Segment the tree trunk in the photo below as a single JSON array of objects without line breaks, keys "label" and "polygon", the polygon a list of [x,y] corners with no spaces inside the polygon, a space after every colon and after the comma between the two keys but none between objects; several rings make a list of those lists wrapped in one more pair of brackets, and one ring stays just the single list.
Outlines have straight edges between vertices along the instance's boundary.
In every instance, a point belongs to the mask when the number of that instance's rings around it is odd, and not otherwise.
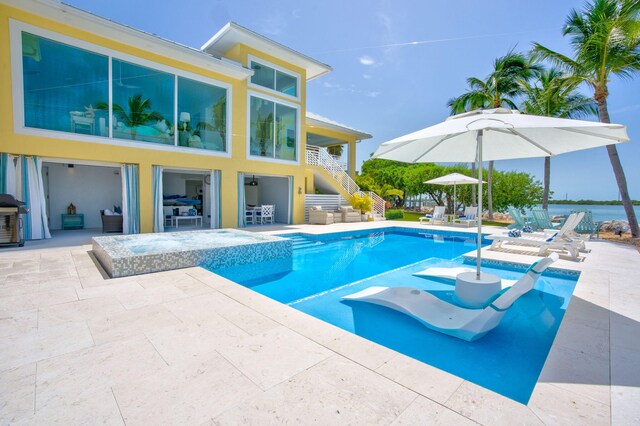
[{"label": "tree trunk", "polygon": [[[632,237],[637,239],[640,235],[640,231],[634,209],[630,198],[624,171],[621,164],[617,149],[615,145],[607,145],[606,147],[618,186],[620,195],[629,224]],[[598,88],[594,97],[597,101],[600,121],[604,123],[610,123],[606,97],[598,94]],[[603,92],[607,95],[606,86]]]},{"label": "tree trunk", "polygon": [[550,156],[546,156],[544,162],[544,188],[543,193],[542,208],[546,210],[548,207],[549,196],[550,182]]},{"label": "tree trunk", "polygon": [[488,165],[487,190],[488,219],[493,221],[493,216],[492,193],[492,180],[493,168],[494,162],[489,160]]},{"label": "tree trunk", "polygon": [[[471,187],[472,193],[472,200],[471,205],[475,207],[476,205],[477,207],[476,198],[476,185],[472,183]],[[472,162],[471,165],[472,177],[476,179],[476,166],[475,162]]]}]

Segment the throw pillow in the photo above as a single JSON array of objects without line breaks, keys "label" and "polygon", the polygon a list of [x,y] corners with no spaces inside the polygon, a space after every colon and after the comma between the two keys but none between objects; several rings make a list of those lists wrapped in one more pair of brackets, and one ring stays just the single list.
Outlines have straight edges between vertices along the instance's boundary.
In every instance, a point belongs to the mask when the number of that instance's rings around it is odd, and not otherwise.
[{"label": "throw pillow", "polygon": [[122,214],[122,210],[120,206],[118,206],[114,205],[113,212],[117,214]]},{"label": "throw pillow", "polygon": [[533,231],[532,227],[528,225],[524,225],[526,226],[522,227],[522,232],[527,233],[532,233]]},{"label": "throw pillow", "polygon": [[508,231],[508,236],[511,237],[516,238],[521,237],[521,231],[516,229],[515,229]]}]

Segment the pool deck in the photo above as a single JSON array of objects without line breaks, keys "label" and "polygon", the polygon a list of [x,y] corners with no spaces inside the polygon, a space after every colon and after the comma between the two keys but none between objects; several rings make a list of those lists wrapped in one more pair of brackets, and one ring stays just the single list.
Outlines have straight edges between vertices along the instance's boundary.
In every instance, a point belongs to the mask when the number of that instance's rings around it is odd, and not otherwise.
[{"label": "pool deck", "polygon": [[[640,423],[640,254],[634,247],[593,240],[586,245],[592,250],[581,263],[562,259],[553,266],[583,271],[529,404],[525,406],[486,389],[323,322],[198,267],[117,279],[106,279],[90,253],[91,245],[28,249],[0,252],[0,425],[9,424],[273,424],[536,424],[628,425]],[[429,228],[412,223],[391,221],[321,226],[250,227],[250,231],[322,233],[393,226]],[[483,257],[527,263],[537,260],[535,256],[483,250]]]}]

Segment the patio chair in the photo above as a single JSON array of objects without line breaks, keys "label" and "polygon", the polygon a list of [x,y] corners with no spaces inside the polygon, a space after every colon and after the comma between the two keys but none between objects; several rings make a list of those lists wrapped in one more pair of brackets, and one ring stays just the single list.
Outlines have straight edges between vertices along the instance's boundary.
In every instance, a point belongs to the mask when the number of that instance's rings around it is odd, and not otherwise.
[{"label": "patio chair", "polygon": [[595,233],[599,239],[599,230],[602,223],[600,222],[594,222],[592,212],[589,210],[585,210],[577,209],[570,212],[575,213],[583,212],[584,216],[574,229],[575,233],[588,235],[590,240]]},{"label": "patio chair", "polygon": [[562,223],[554,223],[552,222],[547,210],[543,209],[532,209],[531,212],[535,223],[538,229],[556,229],[562,225]]},{"label": "patio chair", "polygon": [[309,210],[309,224],[320,224],[325,225],[334,223],[334,213],[330,211],[326,210],[322,210],[322,206],[312,206]]},{"label": "patio chair", "polygon": [[123,233],[123,216],[119,214],[105,214],[105,210],[100,210],[102,223],[102,233],[109,233],[114,232]]},{"label": "patio chair", "polygon": [[491,249],[501,249],[503,242],[530,247],[537,247],[539,256],[545,255],[551,249],[566,251],[574,260],[578,260],[579,252],[586,252],[584,241],[579,238],[572,237],[571,233],[577,224],[582,220],[583,214],[580,213],[569,216],[559,231],[551,234],[547,233],[528,233],[518,237],[513,237],[504,234],[500,235],[491,235],[486,238],[492,241]]},{"label": "patio chair", "polygon": [[261,224],[270,223],[272,224],[274,220],[274,205],[262,205],[259,211],[256,212],[256,222],[259,222]]},{"label": "patio chair", "polygon": [[[508,212],[511,217],[514,221],[514,223],[507,226],[508,229],[520,229],[527,225],[532,226],[531,222],[525,219],[522,215],[520,210],[513,207],[509,207]],[[535,223],[534,225],[533,227],[535,227]]]},{"label": "patio chair", "polygon": [[373,286],[359,292],[343,297],[342,300],[351,300],[372,303],[396,310],[412,317],[430,329],[458,338],[468,341],[476,341],[498,326],[509,308],[523,295],[532,290],[537,280],[547,267],[558,259],[558,255],[553,253],[548,257],[540,260],[531,265],[523,276],[514,285],[499,292],[491,298],[486,307],[479,309],[468,309],[450,303],[438,298],[432,294],[418,289],[407,287],[397,287],[393,288]]},{"label": "patio chair", "polygon": [[464,215],[459,217],[459,218],[454,220],[454,223],[464,224],[468,227],[472,225],[477,225],[477,216],[476,218],[477,211],[477,207],[470,206],[465,208]]},{"label": "patio chair", "polygon": [[445,221],[445,212],[446,206],[435,206],[433,214],[428,214],[423,217],[419,218],[420,225],[425,223],[429,224],[444,223]]},{"label": "patio chair", "polygon": [[341,216],[343,222],[348,223],[361,222],[361,214],[360,209],[356,210],[351,206],[340,206],[339,209],[339,213]]}]

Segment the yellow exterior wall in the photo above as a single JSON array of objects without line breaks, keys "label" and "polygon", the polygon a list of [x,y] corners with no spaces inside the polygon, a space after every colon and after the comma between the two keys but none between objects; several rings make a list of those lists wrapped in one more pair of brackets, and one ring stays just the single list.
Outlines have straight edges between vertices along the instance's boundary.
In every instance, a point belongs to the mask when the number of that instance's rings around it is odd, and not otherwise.
[{"label": "yellow exterior wall", "polygon": [[[304,164],[306,141],[305,117],[306,111],[306,71],[271,56],[242,45],[236,46],[228,52],[227,57],[245,64],[250,54],[301,74],[300,91],[300,123],[299,164],[286,164],[247,159],[247,82],[176,60],[79,30],[70,26],[0,4],[0,92],[0,148],[0,152],[75,160],[139,164],[140,227],[142,232],[152,232],[152,165],[159,165],[172,168],[214,170],[221,170],[221,207],[222,227],[237,227],[238,172],[260,175],[292,176],[294,180],[294,201],[293,222],[301,224],[304,220],[304,196],[297,193],[299,187],[308,192],[311,180]],[[154,144],[150,143],[148,149],[118,145],[117,139],[111,144],[92,143],[65,139],[63,133],[54,138],[15,133],[13,127],[13,102],[12,98],[9,17],[13,19],[116,51],[231,84],[232,88],[232,117],[230,142],[233,156],[229,158],[186,152],[169,151],[154,149]],[[348,140],[345,135],[338,135],[339,139]],[[273,93],[266,91],[270,96],[279,97]]]}]

